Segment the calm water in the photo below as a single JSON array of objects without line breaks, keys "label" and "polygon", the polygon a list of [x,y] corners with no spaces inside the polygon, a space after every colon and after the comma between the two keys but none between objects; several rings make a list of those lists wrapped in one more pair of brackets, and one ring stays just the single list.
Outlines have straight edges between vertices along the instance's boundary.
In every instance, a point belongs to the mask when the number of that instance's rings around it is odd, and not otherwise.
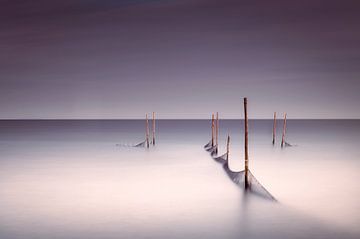
[{"label": "calm water", "polygon": [[[360,121],[322,120],[289,120],[287,141],[298,146],[281,149],[279,145],[282,122],[278,122],[278,142],[274,147],[271,143],[272,120],[250,121],[250,168],[259,181],[278,199],[277,203],[244,192],[229,179],[220,165],[213,160],[203,148],[210,138],[210,123],[205,120],[161,120],[157,124],[158,146],[148,149],[115,146],[119,143],[138,143],[144,139],[144,121],[0,121],[0,238],[87,238],[312,238],[359,238],[360,204]],[[220,153],[225,151],[225,137],[228,132],[232,137],[230,163],[233,169],[243,169],[243,121],[227,120],[220,123]]]}]

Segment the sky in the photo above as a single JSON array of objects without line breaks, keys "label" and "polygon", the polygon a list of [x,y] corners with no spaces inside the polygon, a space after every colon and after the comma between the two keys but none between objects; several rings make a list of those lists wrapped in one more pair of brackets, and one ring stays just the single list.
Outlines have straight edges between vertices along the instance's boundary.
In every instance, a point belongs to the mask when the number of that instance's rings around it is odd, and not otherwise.
[{"label": "sky", "polygon": [[243,118],[242,97],[248,97],[249,118],[272,118],[273,112],[287,112],[288,118],[360,118],[360,1],[306,0],[301,1],[275,0],[111,0],[0,0],[0,119],[122,119],[143,118],[145,113],[155,111],[159,118],[209,118],[211,112],[219,111],[221,118]]}]

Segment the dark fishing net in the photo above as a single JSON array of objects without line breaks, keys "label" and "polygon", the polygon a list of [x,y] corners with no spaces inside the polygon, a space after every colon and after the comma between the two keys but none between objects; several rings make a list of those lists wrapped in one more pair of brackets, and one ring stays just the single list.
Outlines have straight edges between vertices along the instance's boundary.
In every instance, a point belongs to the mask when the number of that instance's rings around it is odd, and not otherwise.
[{"label": "dark fishing net", "polygon": [[215,145],[212,149],[212,151],[210,151],[210,155],[213,157],[217,156],[218,152],[218,147],[216,146]]},{"label": "dark fishing net", "polygon": [[211,139],[205,146],[204,144],[204,148],[208,148],[211,147],[212,141]]},{"label": "dark fishing net", "polygon": [[245,179],[244,178],[244,170],[239,172],[232,171],[229,167],[229,165],[227,161],[223,166],[223,167],[225,171],[229,177],[235,184],[239,185],[244,186]]},{"label": "dark fishing net", "polygon": [[146,140],[142,142],[135,145],[133,146],[136,147],[145,147],[146,143]]},{"label": "dark fishing net", "polygon": [[214,160],[221,163],[225,163],[227,159],[227,155],[226,153],[218,157],[216,157],[218,153],[218,148],[215,144],[215,146],[211,146],[212,142],[210,139],[209,143],[207,143],[204,147],[206,151],[210,153],[210,154]]},{"label": "dark fishing net", "polygon": [[[249,186],[248,190],[252,193],[263,198],[274,201],[277,201],[259,182],[251,172],[249,169],[248,174]],[[240,187],[245,188],[245,170],[239,171],[241,172],[236,172],[232,171],[229,167],[228,162],[226,162],[223,167],[230,179],[236,184]]]},{"label": "dark fishing net", "polygon": [[210,153],[210,154],[213,158],[217,156],[218,150],[217,146],[211,146],[213,147],[206,148],[206,151]]},{"label": "dark fishing net", "polygon": [[[206,151],[208,151],[211,155],[214,160],[222,164],[224,169],[229,177],[234,183],[240,187],[245,188],[245,170],[244,170],[237,172],[231,170],[229,166],[228,157],[227,153],[224,154],[220,156],[216,157],[217,153],[217,146],[211,146],[212,141],[209,142],[209,143],[204,146]],[[259,182],[251,172],[249,169],[248,174],[249,185],[248,189],[251,193],[269,200],[276,201],[276,200]]]},{"label": "dark fishing net", "polygon": [[295,146],[285,141],[285,145],[286,147],[290,147]]},{"label": "dark fishing net", "polygon": [[294,144],[290,144],[289,142],[284,141],[284,144],[281,146],[284,147],[282,146],[289,147],[298,146]]},{"label": "dark fishing net", "polygon": [[218,147],[216,145],[212,146],[212,140],[211,140],[205,145],[204,146],[205,150],[209,152],[210,152],[211,156],[216,156],[218,152]]},{"label": "dark fishing net", "polygon": [[275,201],[277,201],[270,193],[270,192],[266,190],[264,186],[261,184],[260,183],[251,172],[249,169],[249,177],[250,191],[255,194],[261,197]]},{"label": "dark fishing net", "polygon": [[215,146],[211,146],[205,149],[206,151],[211,153],[215,150]]},{"label": "dark fishing net", "polygon": [[225,164],[227,161],[227,153],[226,153],[222,155],[217,157],[213,157],[214,160],[222,164]]},{"label": "dark fishing net", "polygon": [[137,144],[116,144],[116,146],[121,147],[145,147],[146,145],[146,140],[142,142]]}]

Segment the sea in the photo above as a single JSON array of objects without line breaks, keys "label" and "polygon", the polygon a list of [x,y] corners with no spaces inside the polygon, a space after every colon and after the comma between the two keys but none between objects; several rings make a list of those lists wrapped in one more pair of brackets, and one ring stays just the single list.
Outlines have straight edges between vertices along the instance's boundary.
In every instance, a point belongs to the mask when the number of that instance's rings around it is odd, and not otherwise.
[{"label": "sea", "polygon": [[[283,121],[277,120],[276,142],[272,144],[273,120],[249,120],[249,168],[258,181],[277,201],[271,200],[252,193],[233,182],[224,169],[204,148],[211,138],[211,122],[207,120],[156,120],[156,144],[149,147],[132,147],[145,140],[145,120],[0,120],[0,239],[63,239],[68,238],[87,239],[144,238],[148,239],[249,238],[314,238],[335,239],[360,238],[360,120],[289,120],[287,122],[286,141],[292,146],[280,147]],[[229,167],[236,172],[244,169],[244,120],[219,120],[219,155],[226,152],[226,137],[230,135]]]}]

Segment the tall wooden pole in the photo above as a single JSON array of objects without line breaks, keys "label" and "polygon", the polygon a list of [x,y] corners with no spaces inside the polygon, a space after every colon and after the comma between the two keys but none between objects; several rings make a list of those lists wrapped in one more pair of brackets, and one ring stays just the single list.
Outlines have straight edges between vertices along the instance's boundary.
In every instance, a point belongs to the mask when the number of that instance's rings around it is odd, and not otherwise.
[{"label": "tall wooden pole", "polygon": [[217,111],[216,116],[216,128],[215,126],[216,130],[216,154],[218,150],[218,143],[219,129],[219,116]]},{"label": "tall wooden pole", "polygon": [[281,147],[283,147],[285,143],[285,139],[286,129],[286,118],[287,114],[285,112],[284,114],[284,118],[283,129],[282,136]]},{"label": "tall wooden pole", "polygon": [[274,116],[273,129],[273,141],[272,139],[273,146],[275,144],[276,130],[276,112],[274,112]]},{"label": "tall wooden pole", "polygon": [[247,189],[249,188],[248,169],[248,122],[247,105],[247,99],[245,96],[244,101],[244,111],[245,123],[244,121],[245,129],[245,189]]},{"label": "tall wooden pole", "polygon": [[152,144],[155,145],[155,112],[153,112],[152,115]]},{"label": "tall wooden pole", "polygon": [[148,149],[149,147],[149,125],[148,118],[148,114],[146,114],[146,143]]},{"label": "tall wooden pole", "polygon": [[211,121],[212,125],[212,139],[211,146],[214,147],[214,114],[212,114],[212,123]]},{"label": "tall wooden pole", "polygon": [[228,134],[227,138],[227,142],[226,157],[227,162],[229,160],[229,156],[230,144],[230,137]]}]

